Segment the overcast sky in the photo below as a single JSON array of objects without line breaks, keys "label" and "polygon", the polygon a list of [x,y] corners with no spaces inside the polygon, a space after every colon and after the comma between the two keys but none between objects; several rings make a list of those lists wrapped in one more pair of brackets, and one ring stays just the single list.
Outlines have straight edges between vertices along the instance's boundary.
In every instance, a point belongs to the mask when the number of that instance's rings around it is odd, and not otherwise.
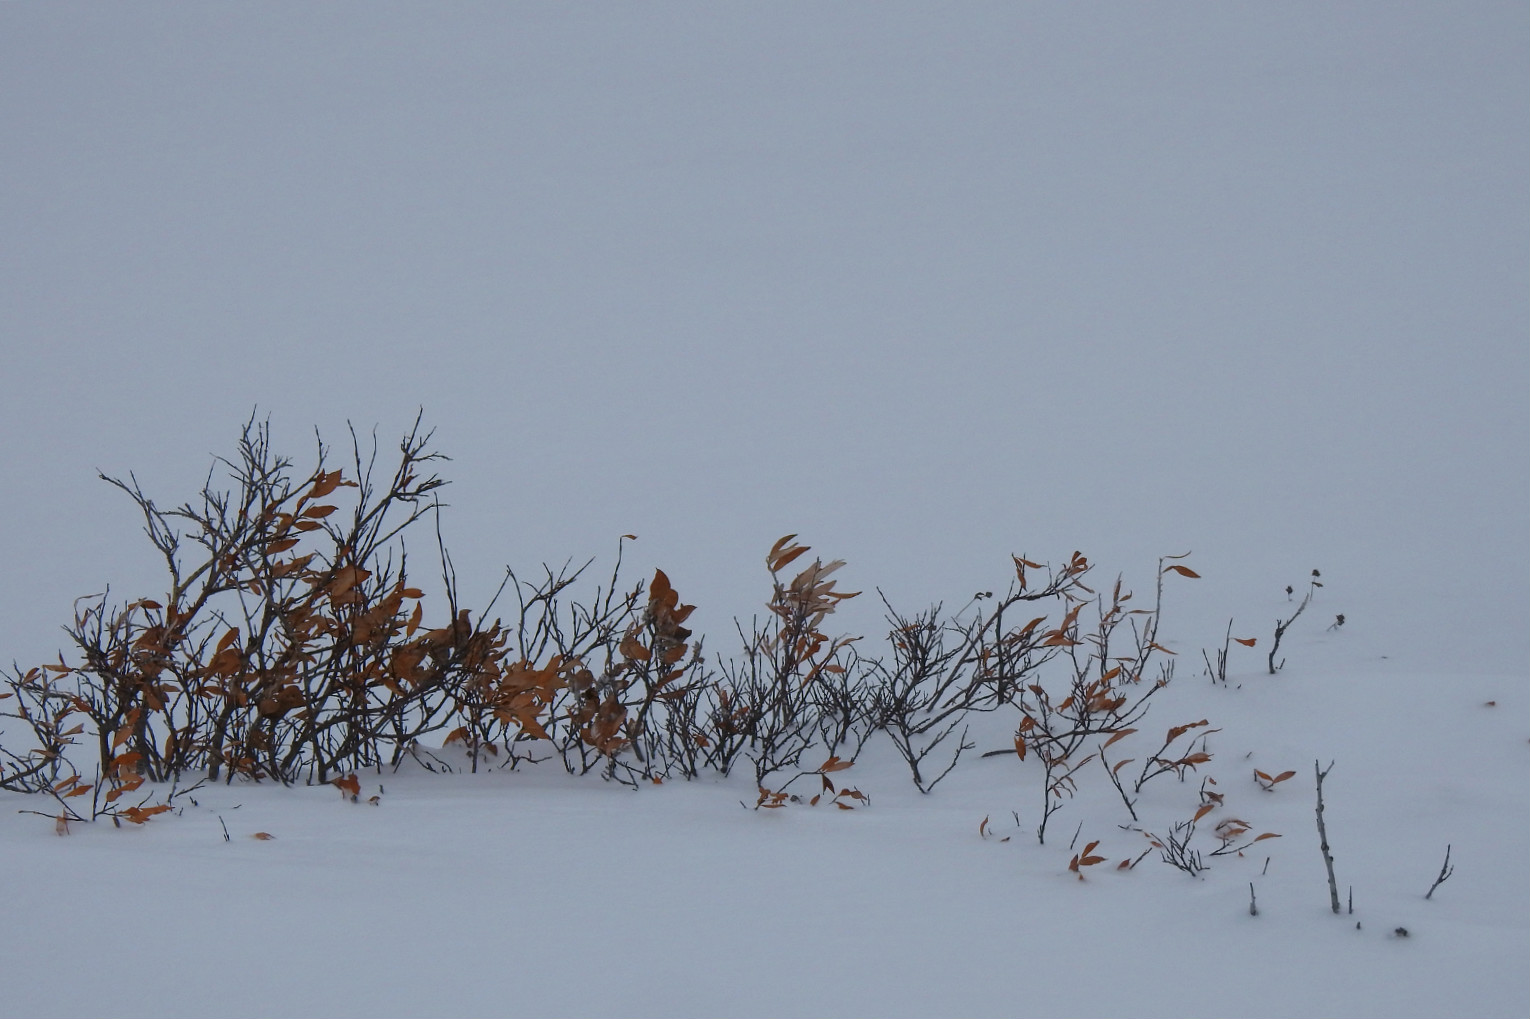
[{"label": "overcast sky", "polygon": [[713,633],[765,596],[764,550],[790,531],[910,609],[1004,584],[1009,552],[1056,560],[1077,548],[1147,587],[1157,555],[1193,549],[1209,584],[1196,597],[1241,606],[1321,566],[1377,652],[1523,671],[1530,633],[1530,5],[1284,2],[1180,4],[509,4],[0,4],[0,464],[8,493],[0,501],[0,659],[29,663],[55,649],[73,597],[111,585],[126,598],[153,593],[159,581],[130,504],[94,476],[132,471],[165,503],[190,498],[254,409],[270,415],[280,446],[306,458],[315,426],[337,442],[347,420],[393,443],[422,406],[454,479],[445,530],[474,603],[504,567],[611,553],[620,533],[637,533],[636,568],[664,567]]}]

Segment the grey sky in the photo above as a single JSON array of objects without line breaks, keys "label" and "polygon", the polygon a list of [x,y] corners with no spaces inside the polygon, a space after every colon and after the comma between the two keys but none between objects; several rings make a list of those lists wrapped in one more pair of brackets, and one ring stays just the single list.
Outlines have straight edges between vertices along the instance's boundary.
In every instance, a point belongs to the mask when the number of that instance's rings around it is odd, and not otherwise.
[{"label": "grey sky", "polygon": [[637,532],[636,566],[662,565],[716,636],[763,597],[763,551],[790,530],[909,608],[1004,583],[1008,552],[1055,558],[1078,548],[1147,585],[1156,555],[1190,549],[1224,597],[1266,591],[1321,565],[1382,628],[1371,641],[1435,662],[1471,646],[1484,666],[1521,669],[1529,647],[1530,195],[1530,9],[1521,3],[1120,5],[131,5],[0,5],[0,339],[4,385],[2,653],[28,662],[55,647],[72,598],[111,583],[124,596],[151,592],[157,577],[129,504],[93,476],[132,470],[165,502],[187,499],[257,405],[300,458],[316,425],[334,442],[347,419],[392,441],[422,405],[453,465],[447,529],[473,603],[503,567],[611,552],[620,533]]}]

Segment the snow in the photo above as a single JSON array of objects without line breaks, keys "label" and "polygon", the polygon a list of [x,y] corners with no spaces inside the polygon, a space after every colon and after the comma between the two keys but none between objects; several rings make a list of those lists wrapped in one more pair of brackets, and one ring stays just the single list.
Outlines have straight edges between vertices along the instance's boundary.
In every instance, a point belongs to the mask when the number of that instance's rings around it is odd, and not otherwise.
[{"label": "snow", "polygon": [[[832,618],[842,630],[880,637],[876,588],[907,612],[1006,584],[1011,553],[1058,563],[1075,549],[1145,591],[1159,555],[1186,552],[1202,578],[1168,587],[1162,634],[1180,669],[1143,731],[1208,718],[1212,763],[1145,787],[1139,827],[1160,833],[1195,811],[1205,776],[1255,831],[1280,834],[1191,877],[1139,852],[1149,846],[1100,772],[1087,778],[1038,845],[1035,762],[971,756],[928,796],[881,741],[838,777],[870,794],[869,807],[758,809],[746,775],[629,789],[543,765],[475,774],[369,773],[354,805],[330,787],[206,786],[143,827],[76,824],[60,838],[44,803],[0,792],[1,1015],[1523,1015],[1530,1013],[1529,716],[1530,294],[1530,15],[1521,3],[1391,4],[1307,5],[620,8],[537,5],[0,6],[0,346],[4,353],[1,650],[24,667],[53,658],[76,596],[162,594],[158,564],[125,500],[94,476],[133,472],[163,504],[191,497],[256,405],[296,457],[353,422],[389,443],[422,406],[451,462],[444,528],[469,603],[486,600],[504,567],[608,554],[626,532],[631,578],[665,568],[719,654],[769,593],[760,557],[793,530],[867,593]],[[1355,912],[1332,916],[1314,820],[1313,761],[1320,761],[1337,877]],[[1286,669],[1264,674],[1272,625],[1314,567],[1326,584],[1282,644]],[[1220,645],[1229,618],[1258,648],[1233,648],[1226,688],[1200,674],[1200,650]],[[1094,839],[1108,862],[1073,875],[1068,860]],[[1008,746],[1013,718],[978,731],[979,750]],[[1425,901],[1449,843],[1456,872]],[[1265,793],[1252,770],[1296,775]]]},{"label": "snow", "polygon": [[[1177,680],[1156,719],[1202,711],[1224,730],[1210,741],[1224,812],[1280,834],[1191,878],[1149,854],[1127,872],[1115,865],[1149,848],[1101,777],[1056,815],[1047,845],[1035,842],[1036,781],[1013,756],[967,761],[928,797],[917,793],[885,745],[837,777],[871,794],[871,805],[851,812],[804,805],[757,811],[746,776],[632,789],[539,766],[480,774],[429,774],[416,767],[364,776],[361,804],[327,787],[214,786],[195,791],[178,814],[137,828],[77,825],[61,839],[48,818],[1,813],[8,863],[6,899],[12,912],[4,1009],[7,1014],[742,1015],[1514,1015],[1526,1002],[1526,734],[1522,675],[1403,673],[1383,664],[1368,670],[1290,667],[1273,677],[1249,670],[1225,690],[1196,675]],[[1353,889],[1355,913],[1332,916],[1313,818],[1312,761],[1334,762],[1324,788],[1341,896]],[[1166,777],[1148,786],[1139,809],[1146,829],[1185,819],[1198,803],[1197,784]],[[1067,869],[1074,827],[1108,859],[1080,881]],[[1456,873],[1425,901],[1449,842]],[[1344,642],[1331,637],[1297,653],[1319,662]],[[1251,772],[1298,774],[1265,793]],[[3,806],[27,809],[32,801],[6,793]],[[1250,881],[1260,912],[1248,915]]]}]

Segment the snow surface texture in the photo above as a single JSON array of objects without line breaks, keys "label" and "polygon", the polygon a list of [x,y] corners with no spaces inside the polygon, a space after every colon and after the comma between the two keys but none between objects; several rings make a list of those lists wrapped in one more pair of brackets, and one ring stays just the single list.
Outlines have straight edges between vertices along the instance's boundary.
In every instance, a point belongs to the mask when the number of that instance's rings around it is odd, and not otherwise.
[{"label": "snow surface texture", "polygon": [[[763,551],[789,530],[907,611],[1004,584],[1011,552],[1056,562],[1076,549],[1144,591],[1160,554],[1186,552],[1203,579],[1170,590],[1162,630],[1182,669],[1148,726],[1211,718],[1214,774],[1240,817],[1282,835],[1193,879],[1149,857],[1128,873],[1112,868],[1144,845],[1105,790],[1087,787],[1034,843],[1035,784],[1011,757],[969,761],[926,797],[882,746],[845,774],[873,798],[865,810],[744,810],[754,791],[736,780],[629,790],[540,769],[482,775],[383,774],[376,808],[321,789],[218,787],[140,829],[78,826],[63,840],[17,796],[0,797],[3,1014],[1524,1015],[1530,1011],[1526,660],[1530,660],[1530,399],[1530,11],[1522,3],[1344,5],[577,7],[526,5],[0,6],[0,330],[6,386],[0,650],[23,665],[53,657],[75,596],[159,594],[157,564],[125,500],[94,477],[131,471],[165,503],[189,498],[255,406],[299,457],[315,425],[333,441],[349,420],[389,441],[423,408],[452,462],[445,530],[468,601],[485,601],[503,567],[608,552],[628,532],[633,577],[664,567],[717,652],[764,598]],[[1355,915],[1331,916],[1312,817],[1312,760],[1337,761],[1324,789],[1340,884],[1354,887]],[[1270,625],[1314,566],[1328,584],[1285,640],[1286,671],[1260,675]],[[1195,674],[1231,616],[1262,648],[1234,658],[1228,690]],[[1110,860],[1080,884],[1066,868],[1078,823]],[[847,631],[877,634],[878,608],[868,595],[833,618]],[[1166,817],[1195,793],[1167,778],[1147,788]],[[1425,903],[1447,842],[1458,872]],[[1264,794],[1251,769],[1298,774]]]}]

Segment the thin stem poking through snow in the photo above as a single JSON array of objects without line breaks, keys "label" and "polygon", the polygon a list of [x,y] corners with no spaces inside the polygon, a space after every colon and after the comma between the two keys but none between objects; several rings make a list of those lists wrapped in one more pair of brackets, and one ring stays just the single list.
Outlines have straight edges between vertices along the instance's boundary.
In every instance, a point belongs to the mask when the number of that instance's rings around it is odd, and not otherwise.
[{"label": "thin stem poking through snow", "polygon": [[1332,912],[1338,915],[1342,910],[1334,871],[1333,860],[1326,832],[1322,786],[1324,780],[1333,766],[1331,761],[1328,769],[1320,769],[1319,762],[1315,760],[1314,765],[1316,780],[1316,816],[1317,826],[1320,837],[1320,846],[1327,872]]}]

